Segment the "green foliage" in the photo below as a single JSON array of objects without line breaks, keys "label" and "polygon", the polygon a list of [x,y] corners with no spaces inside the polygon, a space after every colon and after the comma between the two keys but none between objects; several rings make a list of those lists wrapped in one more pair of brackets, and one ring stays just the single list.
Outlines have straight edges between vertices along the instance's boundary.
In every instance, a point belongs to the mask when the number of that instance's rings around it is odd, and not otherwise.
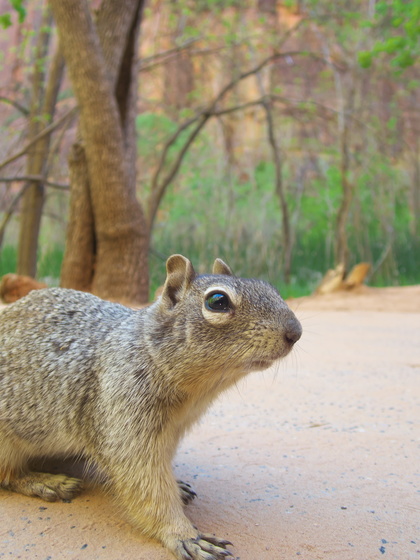
[{"label": "green foliage", "polygon": [[370,68],[372,64],[373,59],[373,55],[371,51],[360,51],[358,54],[358,60],[361,67],[365,69]]},{"label": "green foliage", "polygon": [[376,42],[371,50],[360,52],[358,56],[360,65],[364,68],[369,68],[374,60],[380,53],[384,53],[389,56],[392,66],[400,70],[403,70],[413,65],[420,54],[420,0],[383,0],[376,3],[373,21],[367,24],[377,30],[380,34],[380,39]]},{"label": "green foliage", "polygon": [[5,13],[7,14],[1,14],[0,17],[0,26],[4,29],[5,29],[11,26],[12,24],[11,14],[9,13]]},{"label": "green foliage", "polygon": [[301,3],[306,10],[306,16],[310,22],[315,21],[328,34],[334,33],[337,43],[349,52],[357,48],[357,58],[361,68],[369,68],[381,54],[385,55],[394,69],[400,71],[414,65],[420,53],[420,0],[379,0],[373,3],[374,12],[368,16],[366,9],[370,10],[372,2],[361,3],[357,1],[335,2],[332,10],[331,3],[324,0],[305,0]]},{"label": "green foliage", "polygon": [[24,0],[9,0],[10,3],[12,7],[18,14],[18,19],[19,23],[23,23],[25,19],[26,15],[26,10],[24,7]]},{"label": "green foliage", "polygon": [[[12,9],[16,11],[18,15],[18,19],[19,23],[23,23],[25,19],[26,15],[26,10],[24,7],[24,0],[9,0]],[[12,25],[12,17],[11,13],[7,12],[0,15],[0,26],[6,29]]]}]

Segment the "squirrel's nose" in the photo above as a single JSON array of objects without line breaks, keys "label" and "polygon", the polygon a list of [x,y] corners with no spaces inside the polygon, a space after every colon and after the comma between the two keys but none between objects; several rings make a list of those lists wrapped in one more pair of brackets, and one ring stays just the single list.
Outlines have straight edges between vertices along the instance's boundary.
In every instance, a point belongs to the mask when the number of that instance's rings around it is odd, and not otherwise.
[{"label": "squirrel's nose", "polygon": [[289,319],[288,319],[285,325],[285,332],[284,336],[287,342],[292,345],[296,343],[301,337],[302,333],[302,328],[300,322],[294,317]]}]

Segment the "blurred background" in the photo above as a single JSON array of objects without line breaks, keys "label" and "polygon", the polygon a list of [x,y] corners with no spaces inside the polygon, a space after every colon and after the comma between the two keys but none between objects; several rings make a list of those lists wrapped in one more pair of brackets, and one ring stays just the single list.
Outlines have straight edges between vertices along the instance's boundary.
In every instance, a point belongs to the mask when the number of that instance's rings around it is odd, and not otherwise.
[{"label": "blurred background", "polygon": [[[199,271],[208,271],[215,256],[224,258],[239,276],[257,276],[273,283],[285,297],[311,293],[328,269],[344,262],[346,269],[364,260],[371,264],[369,283],[376,286],[420,283],[420,71],[418,67],[420,0],[273,1],[198,0],[190,1],[150,0],[142,9],[136,66],[135,157],[135,190],[148,224],[148,265],[150,273],[150,295],[164,280],[164,260],[176,251],[189,257]],[[78,136],[78,110],[81,101],[66,70],[66,55],[60,59],[56,23],[44,0],[16,1],[0,0],[0,238],[1,244],[0,275],[15,271],[58,286],[68,230],[70,185],[68,160]],[[105,1],[89,4],[93,19]],[[43,136],[46,126],[53,130]]]}]

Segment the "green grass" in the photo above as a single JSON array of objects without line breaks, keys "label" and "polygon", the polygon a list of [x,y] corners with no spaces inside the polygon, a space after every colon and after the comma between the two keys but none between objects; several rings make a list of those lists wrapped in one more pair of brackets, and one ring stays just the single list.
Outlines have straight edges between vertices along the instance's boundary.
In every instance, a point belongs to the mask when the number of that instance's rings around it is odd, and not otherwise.
[{"label": "green grass", "polygon": [[57,246],[55,246],[50,248],[46,251],[42,253],[38,259],[38,272],[37,276],[40,278],[46,279],[48,284],[58,284],[63,256],[64,248]]},{"label": "green grass", "polygon": [[2,276],[8,273],[13,273],[16,271],[17,261],[17,251],[15,247],[10,245],[6,245],[0,252],[0,275]]},{"label": "green grass", "polygon": [[[38,261],[38,268],[37,279],[44,281],[49,285],[58,285],[64,248],[57,246],[55,246],[39,252]],[[6,245],[0,252],[0,277],[8,273],[15,273],[17,268],[17,247],[10,245]]]}]

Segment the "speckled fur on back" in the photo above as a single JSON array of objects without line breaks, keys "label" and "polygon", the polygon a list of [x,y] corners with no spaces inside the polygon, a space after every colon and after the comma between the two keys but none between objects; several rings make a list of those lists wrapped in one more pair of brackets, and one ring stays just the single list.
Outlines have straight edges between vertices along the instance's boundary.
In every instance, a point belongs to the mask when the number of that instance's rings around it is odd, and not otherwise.
[{"label": "speckled fur on back", "polygon": [[167,261],[167,279],[161,297],[149,308],[135,311],[118,304],[103,301],[90,294],[56,288],[35,291],[0,313],[0,487],[49,500],[68,499],[80,491],[82,481],[62,475],[29,472],[28,463],[31,458],[64,454],[81,455],[94,462],[106,474],[116,496],[131,522],[148,535],[158,538],[179,560],[216,560],[229,556],[228,541],[199,533],[183,513],[183,506],[194,498],[195,494],[189,485],[175,480],[172,473],[171,462],[180,439],[188,428],[196,421],[218,394],[249,372],[267,367],[288,353],[301,335],[301,325],[273,287],[261,281],[236,278],[225,263],[217,258],[211,275],[196,276],[190,260],[176,254]]}]

